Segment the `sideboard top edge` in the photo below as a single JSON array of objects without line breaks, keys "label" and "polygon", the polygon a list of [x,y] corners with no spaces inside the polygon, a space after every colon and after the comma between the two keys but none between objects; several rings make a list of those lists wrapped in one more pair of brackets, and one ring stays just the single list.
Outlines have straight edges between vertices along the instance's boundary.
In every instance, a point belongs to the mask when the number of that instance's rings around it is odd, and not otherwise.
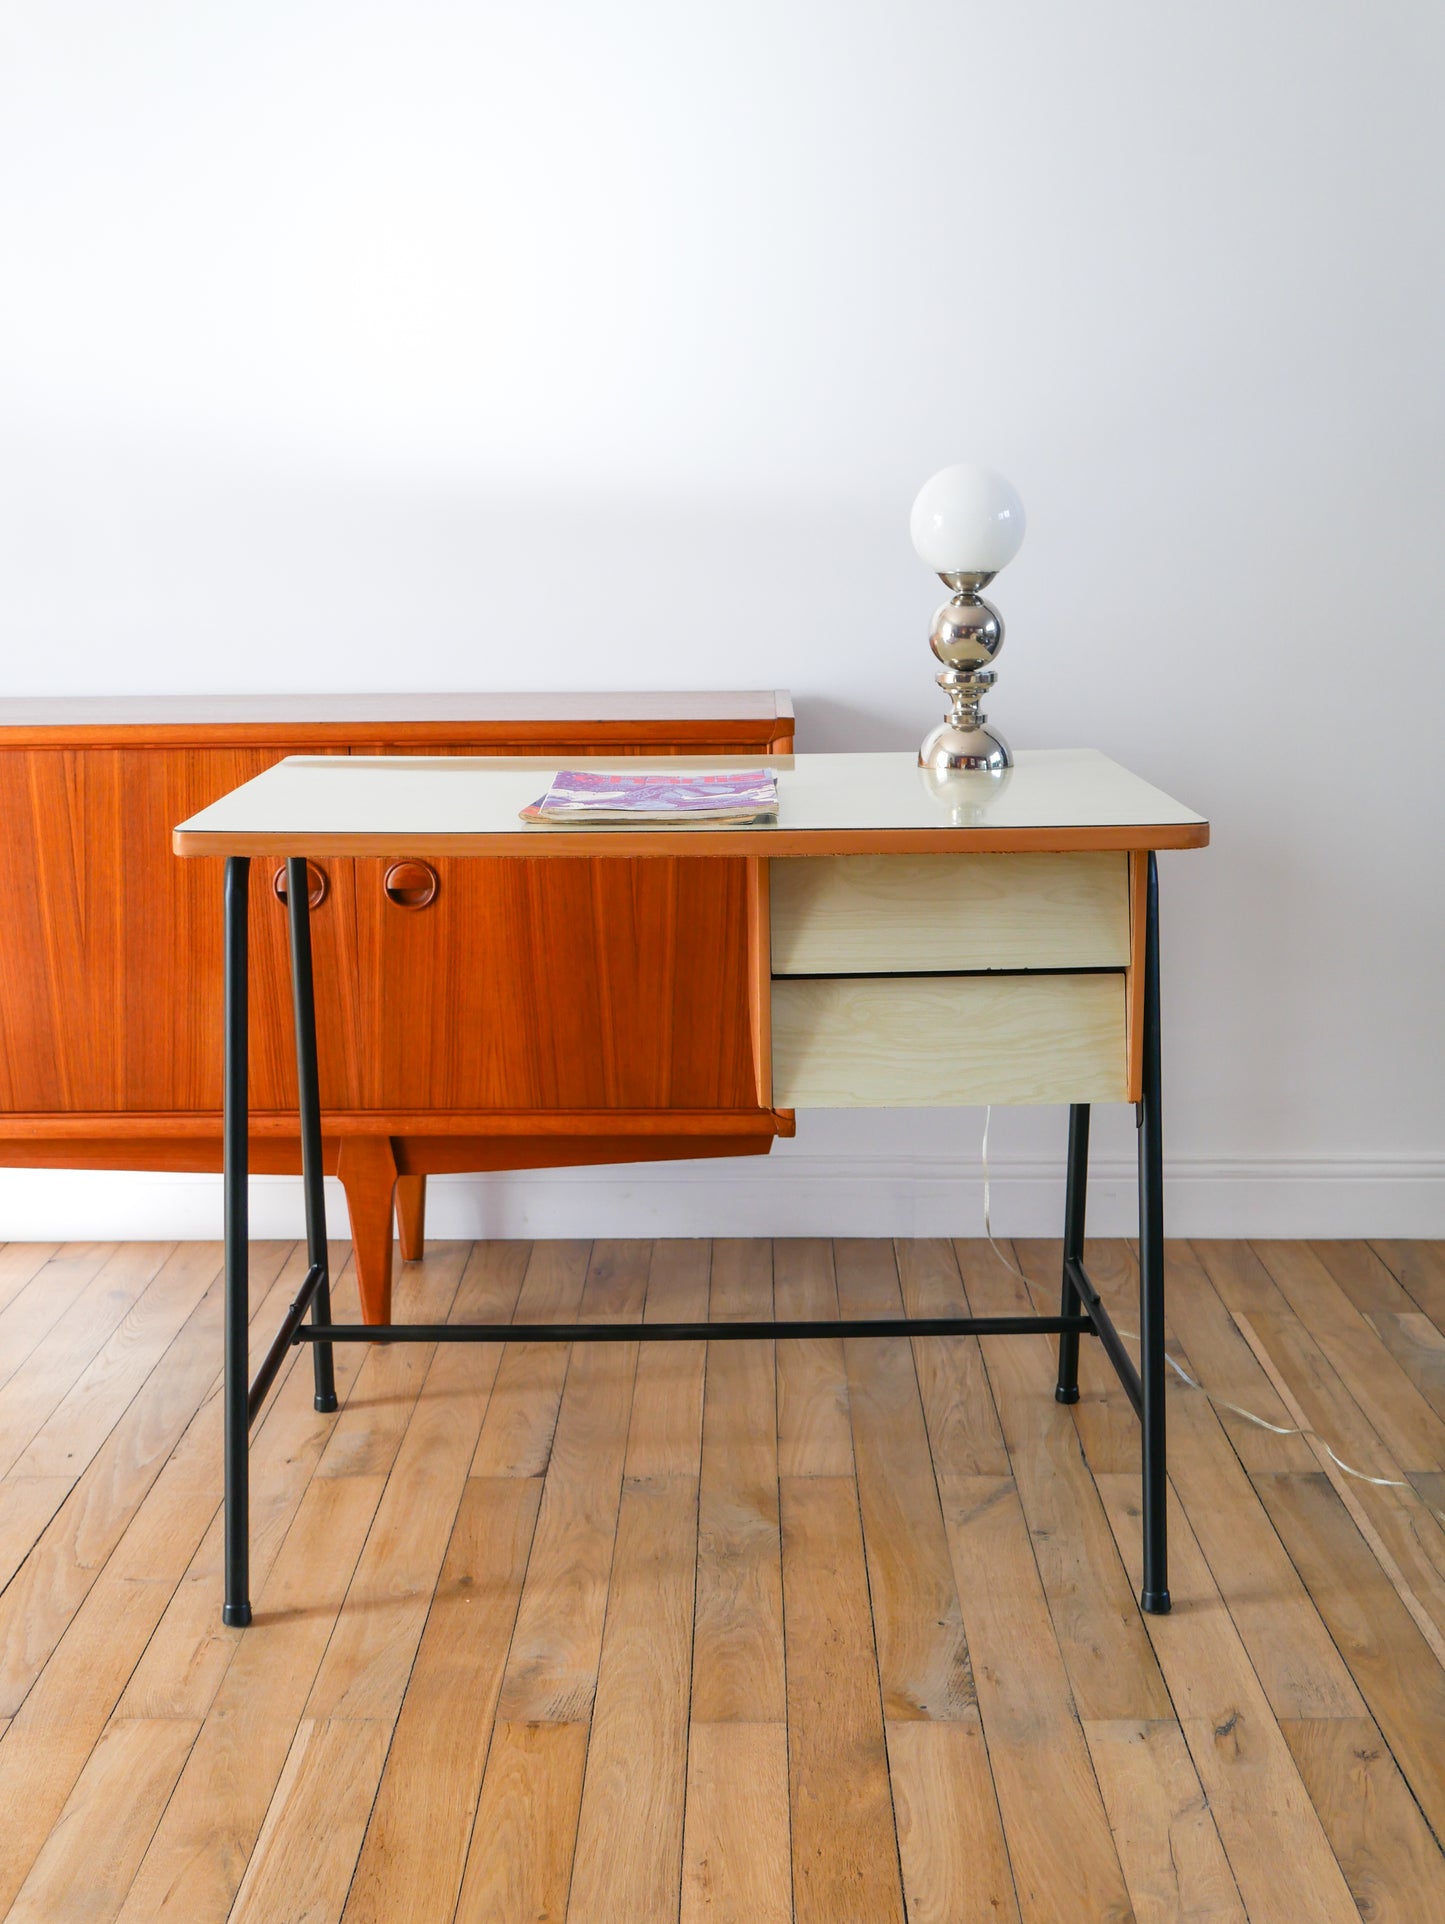
[{"label": "sideboard top edge", "polygon": [[792,703],[785,690],[667,692],[237,695],[0,697],[0,746],[126,746],[196,744],[215,741],[286,746],[368,738],[393,742],[439,743],[490,737],[514,742],[547,741],[582,727],[593,739],[632,740],[641,729],[666,729],[673,737],[715,739],[735,731],[753,740],[761,729],[770,737],[791,733]]}]

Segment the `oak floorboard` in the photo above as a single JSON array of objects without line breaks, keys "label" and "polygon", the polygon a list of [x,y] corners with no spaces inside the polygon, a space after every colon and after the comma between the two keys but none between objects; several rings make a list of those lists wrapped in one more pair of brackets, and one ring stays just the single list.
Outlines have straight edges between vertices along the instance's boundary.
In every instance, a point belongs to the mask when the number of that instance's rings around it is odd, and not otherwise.
[{"label": "oak floorboard", "polygon": [[[1252,1924],[1296,1924],[1303,1915],[1314,1924],[1358,1924],[1357,1910],[1276,1719],[1177,1500],[1171,1498],[1169,1514],[1171,1614],[1144,1619],[1173,1697],[1173,1705]],[[1142,1543],[1137,1479],[1112,1475],[1099,1480],[1109,1518],[1135,1582],[1141,1581]]]},{"label": "oak floorboard", "polygon": [[[635,1382],[632,1419],[624,1471],[630,1478],[698,1474],[707,1350],[701,1343],[649,1341],[641,1347]],[[668,1239],[652,1244],[643,1322],[702,1321],[709,1315],[711,1248],[706,1239]]]},{"label": "oak floorboard", "polygon": [[0,1317],[7,1310],[10,1304],[41,1270],[59,1255],[66,1246],[40,1243],[0,1243]]},{"label": "oak floorboard", "polygon": [[[1172,1379],[1167,1388],[1171,1477],[1212,1574],[1277,1717],[1349,1717],[1363,1714],[1365,1706],[1344,1662],[1276,1532],[1222,1426],[1222,1414],[1203,1392]],[[1103,1407],[1125,1416],[1135,1431],[1135,1459],[1127,1473],[1137,1474],[1137,1421],[1111,1368],[1108,1382],[1092,1404],[1073,1411],[1082,1431]],[[1171,1269],[1184,1292],[1212,1296],[1209,1283],[1186,1245],[1173,1249]],[[1137,1341],[1129,1345],[1137,1359]]]},{"label": "oak floorboard", "polygon": [[1379,1336],[1388,1351],[1437,1414],[1445,1419],[1445,1336],[1367,1242],[1315,1242],[1310,1247]]},{"label": "oak floorboard", "polygon": [[[1054,1340],[1044,1336],[982,1338],[983,1354],[1058,1642],[1081,1716],[1107,1720],[1122,1717],[1154,1720],[1171,1716],[1169,1698],[1112,1535],[1069,1408],[1054,1400],[1057,1366]],[[986,1243],[956,1245],[966,1293],[975,1313],[1032,1313],[1035,1306],[1026,1285],[1003,1267]]]},{"label": "oak floorboard", "polygon": [[1023,1924],[1053,1924],[1061,1917],[1087,1917],[1095,1924],[1133,1924],[1129,1897],[1041,1583],[1021,1505],[1011,1478],[940,1477],[939,1491],[974,1664],[980,1711]]},{"label": "oak floorboard", "polygon": [[59,1921],[114,1917],[196,1735],[196,1724],[178,1719],[112,1721],[102,1733],[7,1916],[7,1924],[55,1924]]},{"label": "oak floorboard", "polygon": [[536,1480],[472,1478],[465,1487],[343,1915],[348,1924],[428,1924],[451,1919],[460,1891],[472,1821],[478,1801],[500,1682],[515,1618],[541,1492]]},{"label": "oak floorboard", "polygon": [[[171,1301],[179,1295],[188,1313],[219,1268],[212,1244],[171,1245],[150,1243],[120,1245],[0,1388],[0,1474],[41,1475],[55,1472],[55,1463],[26,1463],[24,1459],[37,1433],[74,1392],[75,1385],[93,1371],[97,1355],[110,1349],[118,1333],[125,1330],[153,1287],[159,1285],[163,1299]],[[74,1410],[66,1427],[78,1427]]]},{"label": "oak floorboard", "polygon": [[1311,1475],[1256,1476],[1254,1484],[1345,1660],[1375,1721],[1379,1724],[1413,1792],[1438,1836],[1445,1837],[1445,1750],[1439,1735],[1445,1728],[1445,1674],[1416,1623],[1322,1472]]},{"label": "oak floorboard", "polygon": [[[1118,1378],[1100,1343],[1085,1337],[1079,1342],[1079,1401],[1069,1409],[1090,1471],[1097,1473],[1137,1473],[1140,1462],[1140,1425],[1126,1398],[1118,1397]],[[1127,1243],[1114,1240],[1085,1242],[1084,1266],[1121,1330],[1138,1329],[1138,1277],[1133,1252]],[[1013,1256],[1026,1277],[1034,1308],[1041,1313],[1056,1313],[1061,1301],[1062,1242],[1056,1240],[1012,1239]],[[1171,1347],[1178,1348],[1177,1334],[1165,1324]],[[1057,1339],[1049,1339],[1049,1350],[1057,1356]]]},{"label": "oak floorboard", "polygon": [[783,1477],[781,1487],[794,1906],[797,1924],[904,1924],[904,1909],[867,1588],[856,1487],[851,1478],[812,1476]]},{"label": "oak floorboard", "polygon": [[0,1830],[0,1914],[12,1900],[63,1807],[215,1511],[215,1495],[197,1464],[196,1439],[204,1434],[197,1405],[214,1382],[220,1318],[202,1316],[216,1294],[214,1285],[171,1346],[177,1367],[157,1370],[153,1396],[138,1396],[0,1600],[0,1666],[14,1714],[0,1749],[0,1803],[9,1817]]},{"label": "oak floorboard", "polygon": [[[1254,1250],[1245,1244],[1209,1242],[1195,1245],[1205,1272],[1246,1342],[1250,1343],[1267,1374],[1274,1374],[1283,1424],[1300,1421],[1283,1392],[1280,1379],[1315,1431],[1358,1467],[1372,1474],[1401,1474],[1388,1444],[1345,1385],[1320,1338],[1327,1317],[1303,1323]],[[1416,1437],[1403,1467],[1425,1471],[1436,1470],[1434,1438],[1427,1442]],[[1251,1335],[1262,1337],[1267,1357],[1262,1359]],[[1412,1403],[1421,1402],[1411,1386],[1406,1384]]]},{"label": "oak floorboard", "polygon": [[7,1816],[0,1828],[0,1917],[4,1916],[41,1853],[101,1737],[131,1665],[160,1618],[171,1588],[164,1582],[108,1578],[91,1593],[89,1604],[99,1598],[103,1607],[90,1607],[78,1613],[46,1671],[13,1718],[0,1746],[0,1804]]},{"label": "oak floorboard", "polygon": [[[79,1474],[64,1473],[69,1485],[41,1535],[22,1550],[18,1539],[5,1547],[0,1567],[0,1712],[14,1711],[131,1526],[158,1477],[168,1486],[190,1479],[174,1462],[206,1396],[216,1388],[222,1289],[218,1278],[198,1303],[156,1365],[144,1393],[136,1396]],[[278,1248],[264,1301],[273,1295],[286,1251]],[[46,1491],[54,1491],[57,1478],[36,1478]]]},{"label": "oak floorboard", "polygon": [[[0,1748],[0,1795],[13,1784],[24,1785],[23,1807],[0,1845],[0,1902],[82,1771],[91,1747],[112,1715],[141,1655],[150,1648],[219,1500],[219,1441],[204,1406],[180,1437],[134,1511],[128,1509],[130,1490],[124,1481],[101,1488],[96,1505],[108,1495],[118,1501],[118,1539],[43,1663]],[[295,1503],[281,1478],[281,1498],[263,1499],[256,1507],[252,1579],[264,1581]],[[261,1473],[282,1468],[290,1440],[286,1425],[260,1424],[253,1459]],[[296,1277],[284,1268],[263,1303],[252,1333],[253,1352],[267,1341],[266,1318],[279,1314],[278,1300],[294,1292]],[[24,1570],[4,1598],[29,1595],[40,1621],[66,1594],[24,1589]],[[212,1590],[212,1623],[230,1650],[238,1645],[242,1633],[221,1629]],[[176,1385],[168,1380],[159,1408],[165,1413]]]},{"label": "oak floorboard", "polygon": [[212,1244],[182,1243],[153,1278],[15,1461],[14,1472],[19,1478],[81,1473],[169,1348],[177,1333],[221,1273],[220,1257]]},{"label": "oak floorboard", "polygon": [[[896,1722],[912,1718],[946,1721],[967,1717],[976,1701],[962,1616],[933,1475],[928,1439],[910,1340],[847,1339],[844,1346],[854,1450],[877,1657],[886,1720]],[[889,1241],[851,1239],[834,1244],[839,1305],[845,1317],[902,1315],[904,1310],[893,1248]]]},{"label": "oak floorboard", "polygon": [[[1318,1439],[1267,1434],[1174,1379],[1169,1383],[1173,1616],[1138,1616],[1138,1427],[1097,1343],[1082,1345],[1080,1404],[1053,1402],[1054,1338],[538,1346],[534,1401],[523,1346],[418,1347],[393,1371],[382,1348],[337,1349],[338,1417],[314,1412],[306,1349],[291,1351],[252,1435],[254,1624],[221,1625],[220,1289],[216,1246],[179,1247],[81,1343],[82,1310],[130,1270],[124,1247],[0,1248],[0,1324],[33,1336],[6,1408],[30,1434],[0,1484],[0,1558],[15,1556],[0,1612],[0,1915],[70,1924],[381,1924],[612,1924],[1057,1924],[1058,1919],[1215,1924],[1419,1924],[1445,1912],[1445,1469],[1440,1467],[1445,1247],[1168,1244],[1168,1345],[1208,1389],[1287,1427],[1298,1421],[1403,1488],[1371,1488],[1328,1468]],[[1059,1242],[1012,1243],[1025,1283],[972,1243],[724,1240],[442,1245],[398,1279],[399,1314],[504,1321],[511,1313],[626,1320],[1056,1306]],[[297,1246],[255,1244],[251,1351],[260,1355],[305,1265]],[[1085,1262],[1122,1327],[1137,1328],[1137,1268],[1128,1243],[1093,1240]],[[355,1282],[342,1244],[332,1253],[338,1313],[351,1316]]]},{"label": "oak floorboard", "polygon": [[679,1915],[688,1734],[698,1490],[695,1476],[627,1479],[623,1492],[582,1795],[567,1924],[608,1924],[625,1916],[631,1924],[667,1924]]},{"label": "oak floorboard", "polygon": [[722,1319],[766,1318],[774,1314],[775,1282],[775,1248],[765,1239],[717,1238],[712,1245],[710,1313]]},{"label": "oak floorboard", "polygon": [[[1240,1461],[1249,1472],[1310,1472],[1318,1466],[1307,1440],[1289,1432],[1295,1420],[1212,1282],[1197,1245],[1171,1242],[1165,1248],[1173,1344],[1170,1349],[1214,1398],[1218,1419]],[[1275,1427],[1267,1430],[1228,1407],[1232,1402]]]},{"label": "oak floorboard", "polygon": [[[834,1477],[853,1475],[852,1444],[848,1418],[846,1372],[841,1338],[790,1339],[777,1345],[778,1444],[780,1473],[784,1478],[811,1475]],[[774,1313],[781,1319],[828,1319],[839,1315],[831,1244],[823,1239],[777,1239],[773,1243]]]},{"label": "oak floorboard", "polygon": [[788,1814],[788,1750],[785,1724],[694,1723],[689,1741],[680,1924],[793,1924]]},{"label": "oak floorboard", "polygon": [[344,1717],[329,1721],[302,1719],[230,1914],[230,1924],[335,1924],[355,1863],[356,1845],[365,1827],[393,1728],[385,1718]]},{"label": "oak floorboard", "polygon": [[[933,1461],[939,1474],[1008,1476],[1009,1461],[977,1337],[911,1337],[920,1397],[925,1415]],[[905,1312],[912,1318],[967,1315],[968,1307],[952,1242],[940,1239],[897,1240],[895,1251]]]},{"label": "oak floorboard", "polygon": [[1373,1319],[1379,1313],[1421,1312],[1420,1306],[1370,1244],[1362,1241],[1314,1240],[1308,1246],[1363,1315]]},{"label": "oak floorboard", "polygon": [[[231,1657],[120,1913],[121,1924],[221,1924],[227,1918],[292,1744],[304,1707],[385,1486],[381,1477],[312,1478],[269,1575],[255,1593],[253,1624],[243,1632],[227,1631]],[[219,1590],[219,1571],[208,1585],[213,1615]]]},{"label": "oak floorboard", "polygon": [[979,1715],[976,1706],[952,1722],[935,1724],[913,1719],[886,1725],[887,1748],[908,1924],[1017,1924],[1019,1914],[1010,1864]]},{"label": "oak floorboard", "polygon": [[1285,1720],[1281,1726],[1361,1914],[1373,1924],[1418,1924],[1419,1920],[1445,1917],[1445,1857],[1372,1719]]},{"label": "oak floorboard", "polygon": [[[406,1434],[411,1415],[431,1367],[437,1346],[421,1342],[390,1345],[362,1345],[362,1364],[345,1405],[333,1419],[331,1433],[316,1473],[323,1476],[388,1475]],[[468,1259],[469,1245],[462,1243],[433,1245],[424,1264],[404,1267],[396,1280],[393,1309],[397,1318],[418,1322],[447,1321]]]},{"label": "oak floorboard", "polygon": [[[631,1341],[572,1345],[528,1568],[500,1697],[498,1716],[504,1722],[585,1723],[591,1716],[605,1618],[639,1345]],[[630,1302],[640,1317],[646,1289],[646,1260],[629,1269]],[[609,1295],[616,1293],[611,1276],[606,1285]]]},{"label": "oak floorboard", "polygon": [[463,1883],[455,1915],[456,1924],[560,1924],[566,1916],[588,1739],[586,1722],[500,1721],[496,1725],[469,1847]]},{"label": "oak floorboard", "polygon": [[[775,1344],[762,1340],[707,1343],[700,1479],[691,1716],[694,1724],[735,1721],[761,1726],[782,1725],[786,1717],[778,1464]],[[755,1268],[750,1276],[737,1261],[722,1266],[716,1276],[708,1314],[716,1321],[747,1319],[771,1314],[772,1269]]]},{"label": "oak floorboard", "polygon": [[1445,1424],[1389,1351],[1374,1326],[1358,1309],[1307,1243],[1260,1243],[1255,1249],[1292,1312],[1309,1330],[1326,1357],[1370,1417],[1372,1425],[1396,1461],[1409,1471],[1445,1471]]},{"label": "oak floorboard", "polygon": [[[72,1307],[112,1259],[135,1260],[126,1256],[127,1246],[113,1243],[77,1243],[63,1245],[43,1263],[38,1263],[11,1292],[0,1312],[0,1385],[5,1385],[21,1369],[37,1347],[63,1321]],[[12,1254],[8,1278],[13,1285],[28,1266],[18,1253],[24,1246],[7,1245]],[[168,1246],[144,1244],[132,1247],[154,1254],[158,1247],[162,1255]]]},{"label": "oak floorboard", "polygon": [[[46,1535],[48,1539],[24,1580],[29,1584],[56,1544],[53,1525],[63,1538],[97,1512],[123,1530],[132,1488],[123,1465],[135,1456],[136,1437],[153,1426],[162,1409],[174,1408],[189,1423],[203,1403],[219,1391],[219,1338],[209,1334],[218,1328],[223,1285],[217,1276],[160,1355],[131,1402],[116,1410],[108,1432],[92,1405],[89,1423],[71,1434],[67,1413],[58,1408],[33,1442],[47,1473],[19,1475],[19,1465],[0,1484],[0,1589],[8,1585]],[[292,1244],[258,1244],[252,1246],[252,1270],[260,1291],[252,1317],[251,1349],[253,1365],[269,1339],[278,1279],[288,1273]],[[141,1393],[164,1386],[178,1369],[198,1388],[190,1402]],[[97,1546],[90,1546],[91,1571],[98,1567]],[[0,1627],[8,1604],[0,1603]],[[93,1502],[97,1482],[103,1489]]]},{"label": "oak floorboard", "polygon": [[1170,1924],[1185,1918],[1192,1924],[1248,1924],[1238,1890],[1180,1726],[1174,1721],[1085,1721],[1084,1729],[1139,1924]]},{"label": "oak floorboard", "polygon": [[[569,1357],[568,1346],[555,1343],[509,1343],[504,1347],[471,1469],[473,1477],[510,1475],[532,1479],[546,1474]],[[586,1281],[591,1244],[573,1241],[512,1245],[526,1260],[514,1320],[527,1323],[576,1321]]]},{"label": "oak floorboard", "polygon": [[[215,1509],[209,1525],[127,1685],[116,1716],[205,1718],[234,1655],[249,1641],[222,1623],[217,1603],[224,1569],[220,1425],[209,1422],[205,1437]],[[335,1416],[314,1410],[311,1360],[300,1350],[283,1365],[251,1436],[251,1583],[257,1606],[334,1427]],[[343,1407],[365,1356],[361,1345],[336,1345],[333,1367],[338,1400]],[[340,1316],[360,1315],[354,1272],[347,1263],[333,1290],[333,1311]],[[300,1250],[285,1275],[293,1289],[304,1275],[305,1254]],[[378,1496],[384,1480],[375,1477],[371,1482]]]},{"label": "oak floorboard", "polygon": [[[496,1345],[420,1345],[432,1358],[413,1407],[339,1620],[309,1697],[305,1717],[319,1725],[350,1717],[378,1721],[390,1729],[399,1712],[464,1489],[499,1358]],[[444,1277],[439,1287],[452,1290],[454,1320],[508,1319],[516,1274],[485,1260],[470,1260],[454,1290],[446,1266],[429,1255],[422,1271],[436,1262]]]},{"label": "oak floorboard", "polygon": [[[269,1917],[290,1875],[299,1877],[298,1916],[335,1921],[343,1912],[453,1530],[499,1357],[496,1345],[419,1345],[430,1362],[414,1395],[408,1382],[399,1387],[410,1414],[388,1464],[386,1483],[335,1625],[306,1700],[306,1709],[237,1897],[234,1917]],[[424,1302],[429,1292],[449,1300],[453,1320],[505,1320],[515,1299],[517,1267],[466,1245],[443,1246],[412,1276]],[[298,1867],[292,1833],[297,1823],[312,1822],[323,1775],[331,1768],[343,1776],[335,1808],[325,1813],[326,1847]],[[314,1481],[352,1481],[355,1473],[326,1478],[319,1467]]]},{"label": "oak floorboard", "polygon": [[1170,1401],[1171,1475],[1203,1554],[1276,1716],[1283,1718],[1340,1718],[1363,1714],[1364,1703],[1308,1591],[1203,1395],[1182,1388]]},{"label": "oak floorboard", "polygon": [[[1398,1464],[1373,1424],[1298,1319],[1289,1314],[1237,1317],[1298,1425],[1312,1431],[1311,1446],[1318,1467],[1326,1474],[1433,1648],[1438,1661],[1445,1666],[1445,1523],[1411,1480],[1408,1465]],[[1426,1483],[1440,1473],[1425,1469],[1412,1472]],[[1341,1456],[1357,1475],[1342,1467]]]},{"label": "oak floorboard", "polygon": [[1401,1312],[1375,1312],[1369,1320],[1393,1358],[1437,1414],[1445,1415],[1445,1337],[1423,1312],[1412,1310]]},{"label": "oak floorboard", "polygon": [[1415,1303],[1441,1330],[1445,1332],[1445,1241],[1406,1241],[1374,1238],[1369,1246],[1400,1283]]}]

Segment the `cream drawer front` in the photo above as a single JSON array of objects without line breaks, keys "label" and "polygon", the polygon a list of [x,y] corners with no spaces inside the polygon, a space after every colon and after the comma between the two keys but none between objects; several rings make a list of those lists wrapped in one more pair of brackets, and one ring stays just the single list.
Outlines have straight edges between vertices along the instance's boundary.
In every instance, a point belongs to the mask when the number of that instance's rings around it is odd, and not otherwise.
[{"label": "cream drawer front", "polygon": [[1126,1097],[1125,991],[1122,973],[1070,975],[775,979],[771,987],[773,1102],[787,1109],[1125,1101]]},{"label": "cream drawer front", "polygon": [[1122,968],[1129,960],[1128,856],[1120,852],[1087,853],[805,857],[774,860],[770,865],[772,970],[775,975],[916,972],[983,969]]}]

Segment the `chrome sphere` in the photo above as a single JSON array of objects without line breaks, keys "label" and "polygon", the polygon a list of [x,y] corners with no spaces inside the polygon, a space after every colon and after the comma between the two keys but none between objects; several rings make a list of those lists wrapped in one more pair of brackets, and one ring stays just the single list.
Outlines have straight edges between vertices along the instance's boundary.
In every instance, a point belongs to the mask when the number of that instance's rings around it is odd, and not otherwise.
[{"label": "chrome sphere", "polygon": [[993,661],[1003,644],[1004,626],[997,610],[988,602],[976,596],[964,594],[956,596],[938,608],[933,619],[930,642],[934,654],[945,666],[964,669],[984,667]]},{"label": "chrome sphere", "polygon": [[971,723],[956,721],[951,717],[939,724],[925,739],[919,751],[918,765],[939,775],[953,771],[965,771],[996,775],[1013,767],[1013,757],[1007,742],[1001,734],[988,726],[983,715]]}]

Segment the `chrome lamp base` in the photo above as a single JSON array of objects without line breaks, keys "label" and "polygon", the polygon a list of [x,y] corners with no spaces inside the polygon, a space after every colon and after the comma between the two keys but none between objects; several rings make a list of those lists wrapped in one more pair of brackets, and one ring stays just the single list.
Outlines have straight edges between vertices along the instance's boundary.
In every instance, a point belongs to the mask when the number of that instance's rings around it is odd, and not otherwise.
[{"label": "chrome lamp base", "polygon": [[931,648],[942,667],[935,680],[951,701],[949,714],[925,739],[919,751],[919,766],[939,772],[962,771],[1001,773],[1013,766],[1013,755],[1003,735],[989,726],[980,704],[997,679],[992,664],[1002,646],[1005,628],[997,609],[978,592],[993,578],[988,573],[954,573],[940,577],[954,592],[952,598],[935,612],[930,639]]},{"label": "chrome lamp base", "polygon": [[977,715],[971,725],[957,721],[951,716],[932,730],[921,746],[917,762],[920,767],[938,772],[970,771],[999,774],[1013,767],[1013,756],[1005,737],[987,724],[983,715]]}]

